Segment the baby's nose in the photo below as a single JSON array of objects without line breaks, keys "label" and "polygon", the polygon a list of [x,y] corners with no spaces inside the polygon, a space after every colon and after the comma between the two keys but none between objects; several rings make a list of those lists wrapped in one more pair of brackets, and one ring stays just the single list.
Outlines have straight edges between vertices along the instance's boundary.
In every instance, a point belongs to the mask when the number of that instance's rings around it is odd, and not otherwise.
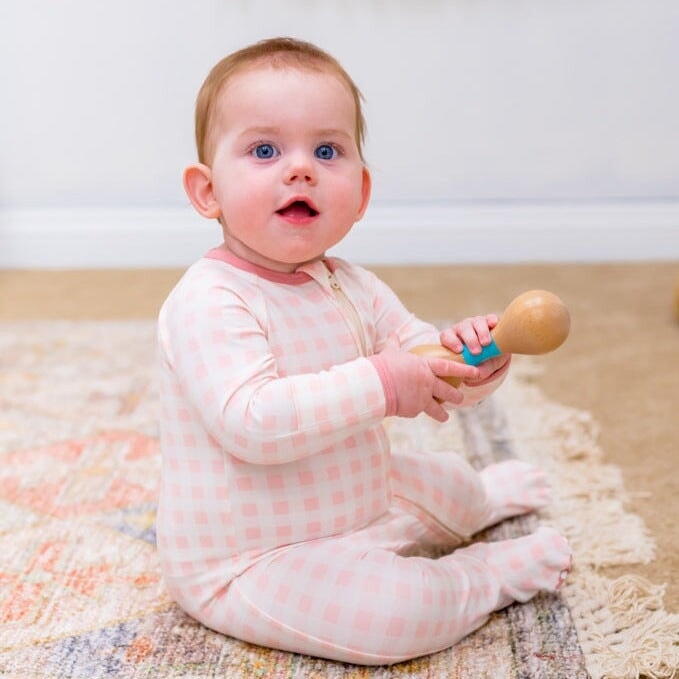
[{"label": "baby's nose", "polygon": [[290,183],[298,181],[301,182],[314,183],[316,180],[316,175],[312,159],[308,157],[308,155],[299,153],[289,157],[289,161],[286,167],[286,182]]}]

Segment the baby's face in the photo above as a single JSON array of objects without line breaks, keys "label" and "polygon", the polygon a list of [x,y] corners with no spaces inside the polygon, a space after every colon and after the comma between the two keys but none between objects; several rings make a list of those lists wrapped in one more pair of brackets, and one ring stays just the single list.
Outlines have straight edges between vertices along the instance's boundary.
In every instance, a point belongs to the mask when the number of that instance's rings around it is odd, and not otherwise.
[{"label": "baby's face", "polygon": [[370,192],[370,177],[361,160],[355,136],[356,109],[348,86],[332,73],[264,66],[239,73],[228,82],[218,98],[213,135],[212,188],[221,212],[227,246],[241,257],[267,268],[279,271],[293,271],[301,264],[317,259],[346,235],[365,210]]}]

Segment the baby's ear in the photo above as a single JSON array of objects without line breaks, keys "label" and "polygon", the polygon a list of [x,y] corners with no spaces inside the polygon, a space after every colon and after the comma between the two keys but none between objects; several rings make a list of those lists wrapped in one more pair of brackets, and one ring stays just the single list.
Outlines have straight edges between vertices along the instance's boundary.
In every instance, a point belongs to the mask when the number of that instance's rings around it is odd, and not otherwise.
[{"label": "baby's ear", "polygon": [[364,166],[362,170],[361,204],[356,219],[356,221],[360,220],[363,216],[368,206],[371,193],[371,186],[372,182],[370,173],[367,167]]},{"label": "baby's ear", "polygon": [[200,163],[190,165],[186,168],[183,174],[183,182],[185,190],[192,204],[199,214],[210,219],[216,219],[220,217],[221,213],[221,209],[214,195],[212,183],[212,175],[211,170],[208,166]]}]

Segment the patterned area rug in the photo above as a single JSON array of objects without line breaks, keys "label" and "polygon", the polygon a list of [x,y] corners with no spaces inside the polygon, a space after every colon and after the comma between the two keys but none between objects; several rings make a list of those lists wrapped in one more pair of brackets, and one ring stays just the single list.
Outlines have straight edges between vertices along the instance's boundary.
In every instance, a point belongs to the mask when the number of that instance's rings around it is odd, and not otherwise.
[{"label": "patterned area rug", "polygon": [[617,468],[602,465],[594,425],[587,414],[548,402],[530,381],[537,362],[516,359],[512,376],[492,399],[440,426],[425,418],[388,421],[393,446],[427,446],[438,451],[457,450],[477,466],[516,455],[548,468],[556,496],[549,513],[504,522],[481,537],[492,540],[523,534],[542,522],[557,525],[568,535],[575,552],[576,568],[561,595],[543,595],[493,615],[485,626],[445,652],[390,667],[364,668],[254,647],[211,632],[184,615],[168,598],[160,578],[155,547],[154,522],[159,471],[154,323],[136,322],[0,324],[0,677],[58,679],[211,677],[299,679],[416,678],[497,678],[672,677],[679,663],[679,619],[662,611],[662,589],[637,578],[606,579],[596,572],[600,566],[648,561],[653,555],[653,544],[637,517],[624,511],[624,491]]}]

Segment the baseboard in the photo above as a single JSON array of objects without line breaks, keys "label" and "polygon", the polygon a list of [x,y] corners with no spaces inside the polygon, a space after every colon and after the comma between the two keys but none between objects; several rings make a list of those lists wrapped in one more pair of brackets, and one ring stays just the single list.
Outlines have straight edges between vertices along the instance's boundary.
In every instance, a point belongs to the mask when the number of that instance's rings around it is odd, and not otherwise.
[{"label": "baseboard", "polygon": [[[679,200],[570,203],[442,204],[373,205],[351,234],[331,252],[363,264],[407,264],[627,261],[679,259]],[[153,268],[186,266],[222,240],[218,224],[201,219],[189,207],[112,209],[92,208],[66,209],[0,209],[0,268]]]}]

